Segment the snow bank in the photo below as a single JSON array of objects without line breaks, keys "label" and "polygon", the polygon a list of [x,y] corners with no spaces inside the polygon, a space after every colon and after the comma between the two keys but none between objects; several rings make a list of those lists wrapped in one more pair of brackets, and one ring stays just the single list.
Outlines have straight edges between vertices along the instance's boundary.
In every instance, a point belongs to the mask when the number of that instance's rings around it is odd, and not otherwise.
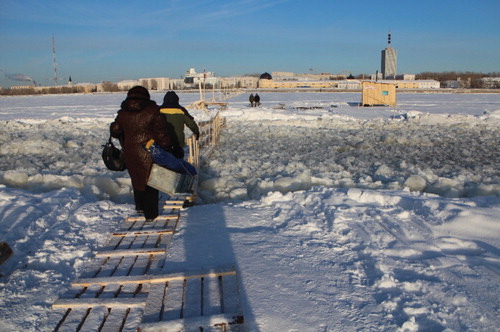
[{"label": "snow bank", "polygon": [[[500,160],[498,124],[481,117],[441,116],[446,121],[429,123],[414,119],[377,119],[361,122],[340,116],[333,116],[326,110],[310,119],[308,115],[299,115],[288,121],[276,120],[273,116],[265,117],[273,110],[264,108],[257,111],[240,111],[234,116],[228,116],[228,122],[221,141],[213,156],[206,163],[200,177],[201,189],[200,196],[206,203],[239,199],[258,199],[269,192],[276,191],[285,192],[303,190],[318,185],[322,186],[346,188],[394,189],[426,192],[448,197],[469,197],[481,195],[497,195],[500,191],[500,178],[497,166]],[[231,195],[236,190],[240,195]]]},{"label": "snow bank", "polygon": [[[353,94],[312,94],[320,100],[297,100],[295,94],[265,94],[269,101],[259,108],[250,108],[241,96],[222,114],[228,119],[218,151],[204,164],[200,177],[200,197],[204,203],[258,199],[270,192],[292,192],[318,186],[347,188],[394,189],[432,193],[448,197],[466,197],[496,195],[500,192],[500,179],[497,165],[500,161],[498,111],[494,102],[481,111],[452,114],[442,113],[440,96],[410,95],[407,104],[414,108],[420,108],[413,98],[433,99],[423,103],[429,111],[397,109],[399,110],[352,107],[345,99]],[[0,146],[0,184],[41,192],[59,188],[72,187],[97,198],[125,202],[131,191],[131,185],[126,172],[117,173],[106,170],[101,161],[101,145],[106,141],[108,125],[113,119],[120,95],[93,96],[101,105],[93,105],[87,96],[76,96],[74,101],[67,96],[4,98],[0,102],[17,101],[21,111],[23,99],[36,98],[40,105],[30,110],[37,116],[47,113],[54,117],[67,106],[72,112],[58,118],[42,120],[38,118],[1,121]],[[200,111],[193,111],[198,120],[210,116]],[[325,100],[325,95],[334,97],[332,101]],[[43,100],[56,105],[44,106]],[[189,94],[189,99],[196,99],[196,94]],[[462,103],[470,100],[461,96]],[[75,119],[75,113],[84,116]],[[153,95],[159,100],[162,95]]]}]

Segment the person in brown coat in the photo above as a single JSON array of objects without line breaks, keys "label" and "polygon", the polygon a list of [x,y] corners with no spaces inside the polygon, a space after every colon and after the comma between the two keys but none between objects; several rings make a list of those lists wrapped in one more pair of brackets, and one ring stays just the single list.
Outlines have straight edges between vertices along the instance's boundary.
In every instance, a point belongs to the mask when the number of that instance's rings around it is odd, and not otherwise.
[{"label": "person in brown coat", "polygon": [[169,130],[171,130],[166,121],[164,116],[159,112],[159,108],[154,101],[150,100],[150,96],[148,90],[140,85],[132,88],[128,91],[126,99],[122,102],[121,107],[114,121],[110,126],[110,132],[112,137],[119,138],[123,148],[125,161],[132,183],[133,190],[136,209],[139,213],[143,213],[147,221],[153,221],[158,215],[158,205],[159,195],[158,190],[148,186],[147,182],[153,162],[149,152],[144,147],[151,138],[164,149],[171,152],[175,150],[169,137]]}]

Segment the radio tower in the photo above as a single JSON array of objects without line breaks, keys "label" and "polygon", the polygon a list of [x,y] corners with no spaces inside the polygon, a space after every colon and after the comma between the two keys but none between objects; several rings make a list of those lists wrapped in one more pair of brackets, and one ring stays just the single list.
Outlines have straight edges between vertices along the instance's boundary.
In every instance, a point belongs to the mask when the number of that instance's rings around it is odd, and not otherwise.
[{"label": "radio tower", "polygon": [[56,86],[57,86],[58,77],[57,76],[57,72],[56,57],[55,44],[54,40],[54,36],[52,36],[52,40],[53,58],[54,76],[55,87]]}]

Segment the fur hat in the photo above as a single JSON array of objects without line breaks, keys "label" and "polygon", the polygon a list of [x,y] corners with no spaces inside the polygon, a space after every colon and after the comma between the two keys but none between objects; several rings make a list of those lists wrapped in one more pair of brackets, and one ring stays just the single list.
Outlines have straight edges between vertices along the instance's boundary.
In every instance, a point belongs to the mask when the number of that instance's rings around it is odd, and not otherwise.
[{"label": "fur hat", "polygon": [[147,89],[141,86],[135,86],[128,91],[127,96],[129,98],[147,99],[149,100],[150,99],[150,95]]},{"label": "fur hat", "polygon": [[163,105],[161,106],[170,107],[179,107],[179,98],[177,94],[173,91],[168,91],[165,95],[163,101]]}]

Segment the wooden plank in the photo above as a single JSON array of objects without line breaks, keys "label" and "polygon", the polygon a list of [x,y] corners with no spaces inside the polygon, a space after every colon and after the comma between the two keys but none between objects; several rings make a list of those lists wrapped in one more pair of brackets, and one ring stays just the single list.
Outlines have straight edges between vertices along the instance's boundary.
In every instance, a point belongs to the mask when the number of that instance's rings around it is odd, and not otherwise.
[{"label": "wooden plank", "polygon": [[84,289],[83,288],[83,293],[79,294],[77,298],[81,299],[88,298],[96,298],[102,291],[104,287],[104,286],[96,284],[92,284],[94,285],[90,285]]},{"label": "wooden plank", "polygon": [[130,240],[132,240],[127,248],[118,248],[121,249],[135,250],[142,249],[142,250],[149,249],[145,247],[145,244],[149,236],[150,235],[138,235],[140,236],[130,237]]},{"label": "wooden plank", "polygon": [[84,266],[83,270],[80,275],[80,278],[89,278],[94,277],[99,273],[102,268],[102,267],[109,258],[105,257],[100,257],[102,258],[95,258],[91,261],[84,264]]},{"label": "wooden plank", "polygon": [[80,326],[83,324],[90,310],[89,308],[78,308],[76,309],[71,309],[67,315],[63,319],[56,327],[54,330],[59,332],[64,331],[64,332],[68,331],[79,331]]},{"label": "wooden plank", "polygon": [[184,204],[184,199],[174,199],[170,200],[166,200],[165,203],[172,204],[180,204],[180,205]]},{"label": "wooden plank", "polygon": [[86,309],[95,307],[102,306],[109,308],[122,308],[141,307],[145,307],[146,298],[142,297],[136,298],[82,298],[64,299],[60,299],[56,300],[52,307],[55,308],[65,308],[80,309],[84,308]]},{"label": "wooden plank", "polygon": [[97,330],[98,327],[102,325],[109,313],[108,308],[100,306],[91,309],[89,313],[79,331],[92,331]]},{"label": "wooden plank", "polygon": [[115,237],[118,236],[132,236],[147,235],[164,234],[173,233],[173,229],[153,229],[149,230],[137,230],[113,232],[111,236]]},{"label": "wooden plank", "polygon": [[125,323],[123,327],[122,332],[137,332],[137,327],[140,325],[143,314],[143,308],[135,307],[134,308],[130,308],[130,310],[128,313]]},{"label": "wooden plank", "polygon": [[123,241],[123,237],[110,237],[108,241],[105,246],[101,247],[99,250],[113,250],[117,248],[121,243]]},{"label": "wooden plank", "polygon": [[124,220],[120,226],[121,231],[122,230],[141,229],[143,224],[145,223],[145,219],[144,217],[136,216],[131,216],[133,217],[128,217]]},{"label": "wooden plank", "polygon": [[108,277],[113,275],[120,263],[123,258],[121,257],[109,257],[111,258],[107,259],[101,269],[96,276],[97,277]]},{"label": "wooden plank", "polygon": [[179,279],[177,280],[173,280],[168,282],[167,286],[166,293],[163,299],[163,311],[161,312],[160,319],[165,321],[166,320],[173,320],[180,319],[182,316],[184,299],[184,295],[185,279]]},{"label": "wooden plank", "polygon": [[108,315],[105,322],[100,331],[101,332],[121,332],[122,327],[124,324],[130,308],[111,308],[111,310]]},{"label": "wooden plank", "polygon": [[135,263],[132,267],[128,274],[128,275],[133,276],[142,275],[147,274],[149,267],[150,262],[152,258],[151,256],[141,255],[142,256],[137,256]]},{"label": "wooden plank", "polygon": [[221,302],[222,304],[221,293],[221,289],[222,285],[221,281],[221,277],[217,276],[218,277],[208,277],[202,278],[203,283],[202,304],[202,315],[216,315],[222,313]]},{"label": "wooden plank", "polygon": [[179,210],[183,208],[183,206],[173,205],[164,205],[163,208],[163,210],[168,212],[172,213],[176,210]]},{"label": "wooden plank", "polygon": [[201,297],[202,293],[201,289],[202,287],[201,278],[194,278],[186,280],[186,285],[184,303],[183,317],[185,318],[201,316],[202,315],[201,311],[202,303]]},{"label": "wooden plank", "polygon": [[194,278],[236,275],[236,271],[232,269],[225,269],[221,268],[199,273],[188,274],[184,273],[180,273],[160,275],[142,275],[136,276],[114,277],[81,278],[71,284],[74,286],[80,286],[87,287],[91,285],[106,285],[112,283],[118,283],[125,284],[130,283],[134,284],[155,283],[160,283],[175,280],[180,280]]},{"label": "wooden plank", "polygon": [[[121,259],[116,269],[113,273],[113,276],[125,276],[129,275],[130,271],[137,260],[137,256],[131,256],[129,257],[125,257]],[[113,298],[118,296],[122,290],[122,286],[118,283],[110,284],[105,286],[102,291],[98,298]]]},{"label": "wooden plank", "polygon": [[148,291],[148,295],[143,315],[142,322],[157,322],[161,319],[163,303],[165,296],[167,288],[167,283],[158,283],[151,286]]},{"label": "wooden plank", "polygon": [[134,255],[142,255],[165,254],[166,252],[166,248],[153,248],[149,249],[145,248],[140,248],[138,249],[131,249],[115,250],[111,250],[101,251],[96,253],[96,256],[100,257],[104,256],[109,257],[114,257],[118,256],[122,257]]},{"label": "wooden plank", "polygon": [[[118,237],[120,240],[118,244],[118,245],[113,248],[109,248],[108,250],[124,250],[129,249],[132,244],[134,243],[135,239],[135,237],[122,237],[120,238]],[[113,238],[112,236],[111,238]]]},{"label": "wooden plank", "polygon": [[[180,217],[176,214],[173,214],[169,215],[160,215],[154,220],[162,220],[175,219]],[[138,221],[145,221],[145,217],[141,216],[139,217],[127,217],[126,220],[127,222]]]},{"label": "wooden plank", "polygon": [[[144,269],[143,274],[150,274],[158,272],[162,269],[164,264],[167,250],[167,246],[166,241],[172,237],[172,234],[161,234],[157,236],[150,236],[147,241],[145,245],[148,247],[155,248],[155,247],[165,249],[165,253],[161,254],[152,255],[148,256],[149,260],[145,270]],[[133,275],[137,275],[140,273],[136,273]]]}]

